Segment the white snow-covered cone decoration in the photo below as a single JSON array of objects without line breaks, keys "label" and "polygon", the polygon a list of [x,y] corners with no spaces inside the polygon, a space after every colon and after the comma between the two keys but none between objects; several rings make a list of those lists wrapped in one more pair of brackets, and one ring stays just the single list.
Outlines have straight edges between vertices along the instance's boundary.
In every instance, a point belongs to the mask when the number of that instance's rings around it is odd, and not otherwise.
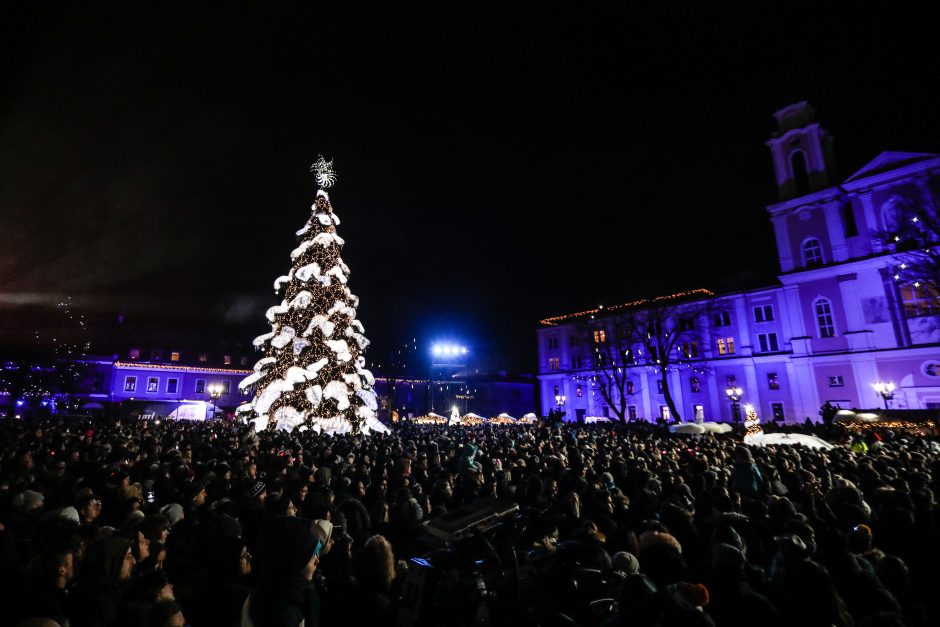
[{"label": "white snow-covered cone decoration", "polygon": [[[252,374],[239,383],[239,389],[254,392],[253,400],[239,407],[239,416],[254,415],[254,428],[308,429],[318,433],[378,432],[387,430],[377,418],[377,402],[374,390],[375,379],[365,367],[366,361],[362,354],[369,343],[356,311],[360,301],[348,287],[350,269],[340,256],[344,241],[337,232],[339,217],[334,213],[327,193],[321,189],[317,193],[310,217],[297,232],[298,245],[291,253],[291,270],[274,281],[274,290],[282,299],[281,303],[268,309],[265,314],[271,328],[269,333],[257,336],[252,344],[263,353]],[[313,167],[323,185],[332,184],[335,178],[330,161],[321,158]]]}]

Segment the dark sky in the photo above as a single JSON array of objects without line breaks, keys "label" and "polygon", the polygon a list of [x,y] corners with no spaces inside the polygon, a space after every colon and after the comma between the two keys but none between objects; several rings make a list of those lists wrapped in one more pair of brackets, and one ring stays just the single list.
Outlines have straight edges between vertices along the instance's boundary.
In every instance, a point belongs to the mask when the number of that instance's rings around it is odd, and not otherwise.
[{"label": "dark sky", "polygon": [[554,10],[477,3],[305,3],[289,10],[276,3],[20,3],[0,16],[3,56],[0,116],[0,304],[68,293],[90,310],[120,307],[173,320],[194,316],[250,337],[265,327],[261,312],[274,301],[271,284],[288,269],[295,232],[307,219],[315,185],[307,169],[321,152],[334,160],[340,179],[331,192],[363,321],[380,357],[395,341],[461,338],[487,366],[522,371],[533,369],[535,325],[540,317],[642,296],[773,275],[777,266],[764,206],[775,198],[766,141],[773,129],[772,112],[797,100],[809,100],[833,136],[844,177],[884,150],[940,152],[940,60],[930,19],[897,3],[842,12],[834,4],[815,1],[698,8],[691,12],[630,3],[568,3]]}]

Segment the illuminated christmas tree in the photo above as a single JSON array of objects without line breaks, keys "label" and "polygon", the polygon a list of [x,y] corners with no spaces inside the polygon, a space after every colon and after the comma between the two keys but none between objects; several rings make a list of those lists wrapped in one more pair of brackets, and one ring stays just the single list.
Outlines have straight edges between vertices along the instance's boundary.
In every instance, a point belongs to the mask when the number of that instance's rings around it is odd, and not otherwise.
[{"label": "illuminated christmas tree", "polygon": [[326,190],[336,181],[332,164],[321,157],[313,167],[319,187],[309,220],[297,233],[299,245],[291,254],[292,266],[288,274],[277,279],[274,284],[275,293],[282,296],[282,302],[265,313],[272,331],[256,338],[253,345],[265,355],[254,365],[254,373],[240,383],[241,390],[254,390],[254,400],[237,408],[241,417],[252,415],[257,428],[291,429],[304,425],[313,430],[331,433],[388,431],[376,416],[377,405],[373,375],[365,367],[363,352],[369,344],[356,312],[359,300],[347,286],[350,271],[339,255],[345,241],[336,234],[340,219],[334,212]]},{"label": "illuminated christmas tree", "polygon": [[745,437],[750,436],[758,435],[763,433],[757,413],[753,405],[748,404],[745,407],[746,412],[744,425],[746,430]]}]

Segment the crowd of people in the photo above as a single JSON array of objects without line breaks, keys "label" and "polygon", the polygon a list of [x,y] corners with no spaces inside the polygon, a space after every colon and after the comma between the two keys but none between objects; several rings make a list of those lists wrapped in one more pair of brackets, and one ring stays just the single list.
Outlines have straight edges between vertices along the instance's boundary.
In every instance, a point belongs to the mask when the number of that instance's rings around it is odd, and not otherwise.
[{"label": "crowd of people", "polygon": [[[907,626],[937,625],[940,572],[940,528],[934,496],[940,476],[940,448],[933,439],[873,430],[858,444],[825,450],[743,447],[739,435],[678,436],[653,425],[395,426],[390,434],[327,437],[310,432],[259,432],[232,422],[62,421],[0,420],[0,588],[3,592],[3,624],[88,627],[416,625],[427,624],[521,624],[593,627],[690,625]],[[492,501],[513,505],[494,527],[448,545],[426,527]],[[837,427],[812,428],[829,439],[844,438]],[[439,574],[432,596],[430,571]]]}]

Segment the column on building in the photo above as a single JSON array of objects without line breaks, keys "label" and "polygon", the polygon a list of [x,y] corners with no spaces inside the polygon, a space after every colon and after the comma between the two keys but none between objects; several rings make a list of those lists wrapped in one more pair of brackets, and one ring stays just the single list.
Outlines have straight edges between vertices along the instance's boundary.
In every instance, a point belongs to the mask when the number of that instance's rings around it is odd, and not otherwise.
[{"label": "column on building", "polygon": [[734,298],[736,327],[740,336],[734,340],[739,343],[734,352],[739,355],[750,356],[753,352],[752,347],[753,341],[750,335],[750,320],[747,309],[746,303],[746,299],[743,295]]},{"label": "column on building", "polygon": [[857,273],[848,273],[836,277],[840,290],[840,294],[848,328],[845,333],[849,343],[850,350],[867,350],[872,348],[872,333],[870,329],[866,329],[864,314],[858,291]]},{"label": "column on building", "polygon": [[849,258],[847,243],[845,238],[844,229],[840,212],[840,205],[839,201],[826,203],[823,207],[823,211],[826,222],[831,248],[831,257],[834,262],[841,262],[845,261]]},{"label": "column on building", "polygon": [[[684,405],[684,397],[679,371],[672,371],[668,373],[669,379],[670,391],[675,405],[679,414],[685,422],[693,421],[694,416],[690,415],[691,408]],[[677,420],[677,416],[672,416],[673,420]]]},{"label": "column on building", "polygon": [[651,412],[652,398],[652,391],[650,388],[650,378],[645,369],[640,369],[640,387],[642,407],[642,417],[650,421],[654,421],[657,417]]}]

